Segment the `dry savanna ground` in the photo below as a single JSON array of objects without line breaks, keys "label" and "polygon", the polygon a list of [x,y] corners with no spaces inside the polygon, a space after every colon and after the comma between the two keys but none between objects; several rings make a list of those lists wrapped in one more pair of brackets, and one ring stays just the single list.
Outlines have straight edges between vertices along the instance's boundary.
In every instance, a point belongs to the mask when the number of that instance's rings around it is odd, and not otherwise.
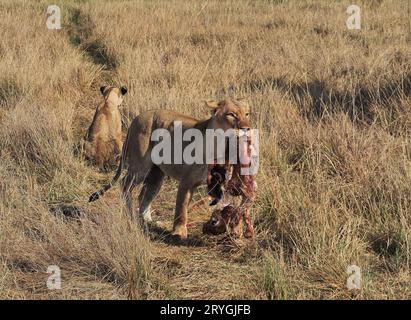
[{"label": "dry savanna ground", "polygon": [[[48,30],[45,23],[48,1],[0,0],[0,237],[0,298],[9,299],[194,299],[198,298],[305,299],[411,299],[410,251],[411,238],[411,21],[408,0],[355,1],[362,11],[362,30],[348,30],[346,25],[348,1],[263,1],[93,1],[53,0],[62,10],[62,30]],[[105,84],[126,85],[130,90],[121,109],[125,130],[133,117],[146,109],[169,108],[201,118],[207,116],[202,100],[229,96],[247,97],[253,108],[252,120],[260,130],[260,168],[257,179],[260,188],[252,212],[257,235],[254,240],[206,237],[201,234],[201,224],[210,215],[207,204],[190,209],[189,241],[181,246],[170,243],[166,232],[172,224],[176,183],[169,179],[154,204],[154,217],[159,224],[146,235],[124,215],[117,186],[95,203],[87,204],[89,194],[111,178],[114,172],[101,172],[80,158],[77,147],[101,98],[98,88]],[[347,268],[350,264],[360,266],[362,279],[360,290],[347,290]],[[61,290],[48,290],[46,284],[49,265],[59,266],[62,275]],[[202,187],[194,199],[199,199],[206,193]]]}]

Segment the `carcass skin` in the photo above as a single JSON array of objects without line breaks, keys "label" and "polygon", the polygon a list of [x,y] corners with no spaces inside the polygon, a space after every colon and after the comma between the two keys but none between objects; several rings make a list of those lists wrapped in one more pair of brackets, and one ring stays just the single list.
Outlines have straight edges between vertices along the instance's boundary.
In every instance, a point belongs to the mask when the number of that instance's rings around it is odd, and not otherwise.
[{"label": "carcass skin", "polygon": [[231,205],[228,205],[223,208],[214,210],[211,217],[203,226],[203,233],[206,234],[218,235],[227,232],[228,227],[234,234],[238,235],[238,226],[241,222],[242,216],[238,209]]},{"label": "carcass skin", "polygon": [[250,208],[255,195],[256,184],[252,175],[241,174],[241,168],[250,168],[251,162],[251,152],[250,148],[251,140],[247,135],[247,139],[242,139],[243,146],[239,145],[239,155],[243,152],[245,163],[241,163],[240,156],[236,164],[230,164],[227,156],[226,163],[222,164],[213,164],[209,165],[207,182],[208,188],[208,193],[213,199],[210,205],[215,205],[222,199],[225,192],[232,196],[239,196],[242,198],[240,206],[237,209],[230,205],[218,210],[214,211],[211,218],[204,226],[205,233],[214,234],[224,233],[229,226],[234,235],[240,235],[242,227],[241,220],[246,224],[246,229],[244,236],[249,238],[254,236],[254,230],[251,219]]}]

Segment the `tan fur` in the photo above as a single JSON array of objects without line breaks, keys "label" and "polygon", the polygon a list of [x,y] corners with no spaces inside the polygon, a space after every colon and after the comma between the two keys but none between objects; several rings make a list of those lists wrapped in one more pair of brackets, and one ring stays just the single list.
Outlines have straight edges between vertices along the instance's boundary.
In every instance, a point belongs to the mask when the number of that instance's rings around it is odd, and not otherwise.
[{"label": "tan fur", "polygon": [[124,87],[120,88],[114,87],[102,87],[100,90],[104,98],[104,102],[97,107],[92,122],[84,139],[84,144],[85,158],[94,163],[101,168],[116,165],[122,149],[122,145],[121,114],[119,110],[119,106],[123,100],[123,96],[128,90]]},{"label": "tan fur", "polygon": [[232,128],[251,128],[248,118],[249,106],[244,100],[224,100],[219,102],[209,101],[205,104],[212,109],[212,117],[205,120],[200,120],[169,110],[154,110],[145,112],[136,117],[130,125],[123,150],[121,162],[115,176],[110,184],[106,185],[100,190],[91,195],[90,201],[94,201],[114,184],[121,174],[122,168],[127,168],[127,173],[122,179],[121,186],[123,198],[126,202],[128,211],[132,212],[131,194],[134,187],[143,182],[143,187],[139,196],[139,213],[147,220],[151,219],[149,212],[151,202],[160,190],[164,177],[169,176],[179,181],[175,212],[175,218],[173,226],[173,235],[183,238],[187,238],[187,211],[193,193],[198,185],[206,183],[207,171],[207,164],[198,164],[190,165],[184,164],[154,165],[151,159],[151,151],[156,143],[151,140],[151,134],[157,128],[172,129],[174,121],[181,121],[183,125],[183,131],[190,128],[199,128],[205,136],[205,129],[215,129],[220,128],[224,130]]}]

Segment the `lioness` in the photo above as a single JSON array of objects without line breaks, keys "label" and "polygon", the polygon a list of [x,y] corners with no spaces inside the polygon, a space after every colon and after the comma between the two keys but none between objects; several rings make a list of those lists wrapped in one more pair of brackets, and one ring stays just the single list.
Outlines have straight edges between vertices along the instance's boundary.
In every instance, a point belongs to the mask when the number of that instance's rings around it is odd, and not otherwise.
[{"label": "lioness", "polygon": [[83,142],[84,144],[85,158],[90,161],[96,164],[98,167],[103,168],[107,165],[111,166],[116,165],[117,161],[122,149],[121,115],[119,109],[119,107],[123,100],[123,96],[127,93],[127,88],[123,86],[122,88],[108,86],[104,86],[99,89],[104,98],[104,102],[97,107],[91,124],[85,137]]},{"label": "lioness", "polygon": [[[207,163],[201,164],[163,164],[155,165],[151,158],[151,152],[158,142],[151,140],[153,131],[157,129],[165,129],[172,133],[174,129],[174,121],[181,121],[183,132],[190,128],[199,128],[204,138],[206,129],[237,129],[250,130],[249,114],[250,108],[246,101],[241,99],[237,100],[207,101],[205,105],[212,109],[212,116],[203,121],[169,110],[153,110],[142,113],[133,120],[128,131],[126,141],[123,148],[121,160],[116,173],[111,182],[90,196],[89,202],[96,200],[114,185],[120,176],[123,168],[127,168],[127,173],[121,180],[121,191],[129,213],[132,213],[132,200],[131,195],[134,187],[143,182],[143,187],[139,195],[139,212],[146,222],[151,220],[150,209],[150,204],[158,193],[166,175],[179,180],[175,212],[175,217],[172,235],[182,239],[187,238],[187,210],[193,193],[199,185],[206,183],[208,168]],[[171,144],[171,151],[174,155],[174,144]]]}]

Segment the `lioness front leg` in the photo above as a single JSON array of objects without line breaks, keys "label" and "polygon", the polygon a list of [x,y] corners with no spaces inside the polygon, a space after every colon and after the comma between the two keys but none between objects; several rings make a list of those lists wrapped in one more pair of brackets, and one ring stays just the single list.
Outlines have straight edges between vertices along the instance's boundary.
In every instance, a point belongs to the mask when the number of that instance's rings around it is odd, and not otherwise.
[{"label": "lioness front leg", "polygon": [[188,211],[188,207],[192,197],[193,187],[187,186],[184,182],[180,182],[178,190],[176,203],[175,216],[172,235],[180,237],[182,239],[187,239],[187,229]]}]

